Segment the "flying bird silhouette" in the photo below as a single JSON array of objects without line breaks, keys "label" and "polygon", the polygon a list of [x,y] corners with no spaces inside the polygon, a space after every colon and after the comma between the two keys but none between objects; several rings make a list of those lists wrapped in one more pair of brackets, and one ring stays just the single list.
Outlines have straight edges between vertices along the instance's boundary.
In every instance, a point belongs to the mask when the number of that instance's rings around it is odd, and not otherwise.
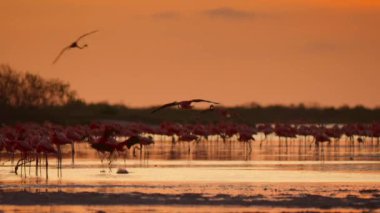
[{"label": "flying bird silhouette", "polygon": [[198,103],[199,102],[204,102],[214,104],[219,104],[219,103],[211,101],[200,99],[191,99],[193,100],[189,100],[177,102],[177,101],[165,104],[153,110],[151,113],[154,113],[160,110],[165,108],[174,106],[178,106],[178,108],[183,109],[192,109],[193,107],[192,103],[194,102]]},{"label": "flying bird silhouette", "polygon": [[82,49],[88,46],[89,45],[85,44],[82,46],[81,46],[77,43],[83,38],[91,34],[98,32],[98,30],[93,30],[95,31],[92,31],[88,33],[84,34],[79,37],[73,42],[69,45],[62,49],[58,55],[53,62],[54,65],[57,62],[64,52],[70,49],[76,48],[81,49]]}]

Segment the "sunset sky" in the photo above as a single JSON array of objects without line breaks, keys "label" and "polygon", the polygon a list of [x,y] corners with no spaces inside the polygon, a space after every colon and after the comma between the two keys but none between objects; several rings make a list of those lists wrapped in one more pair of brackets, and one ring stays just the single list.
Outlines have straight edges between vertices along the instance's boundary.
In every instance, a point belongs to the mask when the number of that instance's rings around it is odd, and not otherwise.
[{"label": "sunset sky", "polygon": [[[82,98],[90,102],[107,101],[111,103],[121,103],[135,107],[157,105],[167,102],[195,98],[210,99],[231,106],[255,102],[262,104],[277,104],[318,103],[325,106],[355,105],[360,104],[371,107],[380,106],[380,0],[204,0],[200,1],[170,0],[163,1],[153,0],[53,0],[2,0],[0,4],[0,63],[8,64],[16,70],[33,72],[48,78],[57,78],[69,82]],[[90,46],[83,50],[70,50],[53,66],[52,62],[62,48],[68,45],[80,35],[96,29],[100,31],[82,40]]]}]

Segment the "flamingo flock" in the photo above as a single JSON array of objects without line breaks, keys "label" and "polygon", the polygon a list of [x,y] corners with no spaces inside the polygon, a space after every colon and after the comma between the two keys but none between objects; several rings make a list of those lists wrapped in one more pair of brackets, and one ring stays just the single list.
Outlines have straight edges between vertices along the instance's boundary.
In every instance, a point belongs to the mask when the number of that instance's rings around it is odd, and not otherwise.
[{"label": "flamingo flock", "polygon": [[[212,140],[224,142],[235,142],[244,143],[246,154],[252,153],[252,144],[255,140],[260,142],[260,147],[264,145],[274,137],[278,137],[279,145],[288,146],[288,141],[302,141],[321,148],[324,144],[339,143],[343,138],[353,145],[357,143],[363,143],[376,140],[378,146],[380,139],[380,123],[366,124],[353,124],[328,126],[324,125],[300,124],[265,124],[249,125],[227,122],[231,116],[238,117],[227,110],[216,107],[220,103],[202,99],[192,99],[183,101],[176,101],[165,104],[155,109],[150,113],[155,113],[169,107],[177,107],[183,110],[193,109],[195,103],[206,103],[210,106],[201,113],[215,112],[221,119],[220,123],[206,124],[185,124],[164,122],[157,126],[153,126],[142,123],[131,123],[127,124],[113,123],[94,123],[87,125],[63,126],[50,123],[41,124],[27,123],[10,126],[1,126],[0,131],[0,157],[5,156],[12,162],[16,174],[21,173],[25,178],[27,168],[31,168],[33,162],[35,166],[35,176],[42,176],[42,168],[44,168],[48,179],[49,159],[56,158],[57,175],[62,178],[62,146],[71,146],[71,165],[75,166],[75,143],[89,143],[90,147],[98,153],[102,161],[106,159],[111,172],[112,160],[120,156],[126,157],[130,149],[133,153],[133,157],[137,157],[136,150],[140,152],[140,157],[148,153],[148,147],[158,140],[166,141],[168,137],[174,147],[178,142],[188,143],[188,154],[191,155],[191,144]],[[99,31],[95,30],[81,36],[61,50],[53,62],[54,65],[65,52],[71,49],[84,49],[88,44],[78,45],[82,39]]]},{"label": "flamingo flock", "polygon": [[26,177],[27,173],[26,169],[35,166],[35,176],[42,176],[42,167],[46,172],[46,178],[48,178],[49,159],[56,158],[57,177],[62,177],[62,145],[71,147],[72,166],[74,166],[75,152],[75,143],[89,143],[90,147],[98,152],[102,160],[107,159],[110,170],[112,161],[119,156],[124,156],[129,150],[133,150],[133,157],[137,156],[135,151],[140,150],[140,158],[150,145],[154,144],[156,139],[170,143],[174,146],[180,142],[189,144],[188,149],[189,155],[191,151],[191,143],[196,143],[208,141],[233,142],[245,143],[247,153],[252,152],[252,143],[260,140],[260,146],[271,140],[271,137],[278,137],[279,145],[287,146],[288,141],[302,141],[318,147],[324,144],[337,143],[341,140],[345,140],[353,145],[357,143],[361,144],[369,141],[376,142],[379,147],[380,135],[380,123],[336,125],[331,126],[299,124],[260,124],[252,126],[242,124],[222,122],[213,124],[184,124],[164,122],[157,126],[140,123],[130,123],[126,124],[114,123],[102,123],[98,122],[87,125],[65,126],[49,123],[42,124],[28,123],[0,127],[0,156],[5,156],[14,166],[14,172]]}]

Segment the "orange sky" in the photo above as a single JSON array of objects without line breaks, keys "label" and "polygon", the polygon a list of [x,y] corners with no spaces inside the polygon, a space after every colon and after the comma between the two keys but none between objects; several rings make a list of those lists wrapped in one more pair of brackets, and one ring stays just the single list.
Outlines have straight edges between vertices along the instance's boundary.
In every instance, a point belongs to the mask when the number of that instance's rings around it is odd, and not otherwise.
[{"label": "orange sky", "polygon": [[[211,99],[230,106],[254,102],[265,104],[317,103],[332,106],[364,104],[371,107],[380,106],[380,1],[376,0],[239,0],[206,0],[198,1],[170,0],[164,1],[80,0],[2,0],[0,8],[0,63],[6,63],[18,70],[28,70],[50,78],[58,78],[69,82],[82,98],[88,101],[106,101],[134,106],[158,105],[170,101],[194,98]],[[72,50],[65,53],[56,65],[50,64],[60,50],[78,36],[98,28],[98,33],[86,38],[84,42],[89,44],[89,48],[82,50]]]}]

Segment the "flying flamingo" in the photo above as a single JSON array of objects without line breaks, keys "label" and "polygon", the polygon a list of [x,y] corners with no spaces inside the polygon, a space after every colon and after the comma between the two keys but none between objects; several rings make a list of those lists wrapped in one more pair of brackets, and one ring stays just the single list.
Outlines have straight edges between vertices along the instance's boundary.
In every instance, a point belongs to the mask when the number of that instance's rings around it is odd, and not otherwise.
[{"label": "flying flamingo", "polygon": [[219,104],[219,103],[211,101],[200,99],[194,99],[190,100],[182,101],[179,102],[177,101],[165,104],[153,110],[151,113],[154,113],[162,109],[169,107],[176,106],[180,109],[192,109],[193,107],[192,103],[194,102],[196,103],[200,102],[204,102],[214,104]]},{"label": "flying flamingo", "polygon": [[58,55],[53,62],[54,65],[59,59],[65,51],[75,48],[82,49],[88,46],[89,45],[85,44],[82,46],[81,46],[77,43],[83,38],[91,34],[98,32],[98,30],[93,30],[95,31],[92,31],[88,33],[82,35],[69,45],[62,49]]}]

